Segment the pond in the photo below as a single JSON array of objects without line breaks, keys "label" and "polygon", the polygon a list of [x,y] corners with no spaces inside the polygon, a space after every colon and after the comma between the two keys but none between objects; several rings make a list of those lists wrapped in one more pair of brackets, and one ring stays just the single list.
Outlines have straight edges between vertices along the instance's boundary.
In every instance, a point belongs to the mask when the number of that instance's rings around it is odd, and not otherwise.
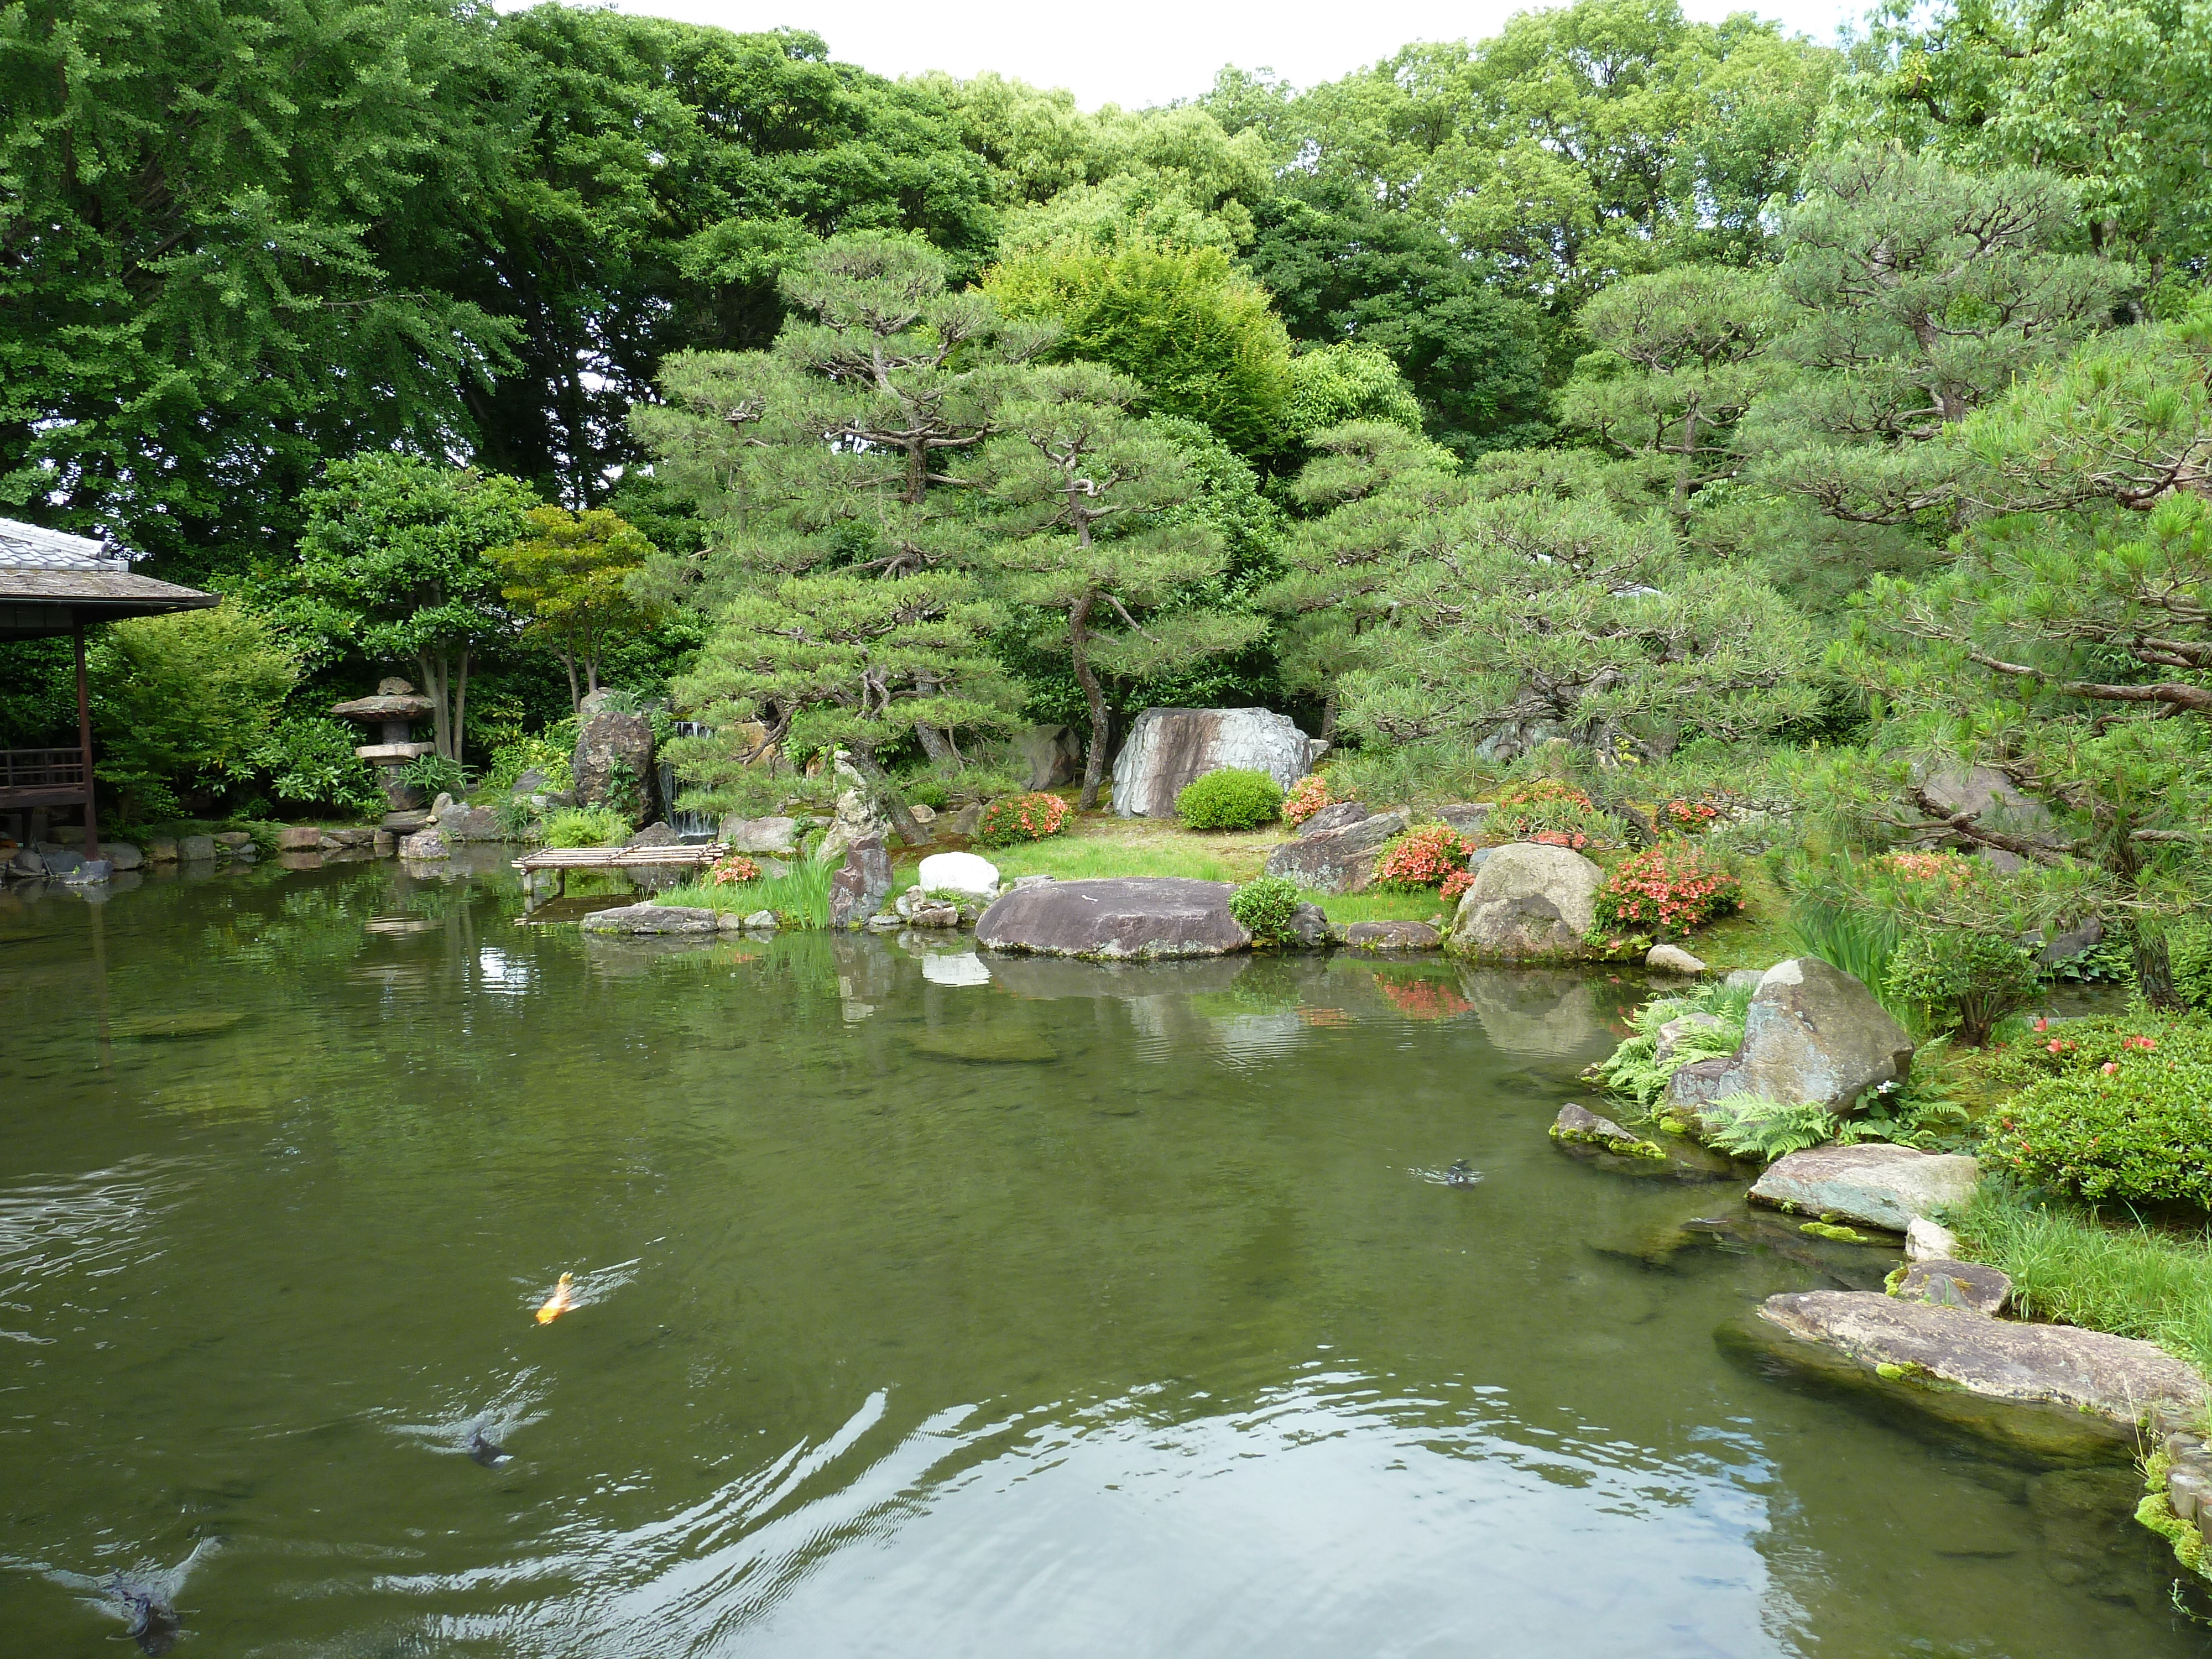
[{"label": "pond", "polygon": [[[2127,1470],[2039,1468],[1733,1361],[1714,1333],[1765,1295],[1866,1274],[1869,1253],[1650,1244],[1741,1191],[1603,1173],[1558,1152],[1544,1130],[1641,988],[1612,980],[1334,958],[1118,968],[926,953],[882,939],[812,936],[674,949],[514,925],[520,901],[503,868],[432,879],[376,864],[151,881],[96,905],[67,894],[0,896],[0,1624],[20,1654],[113,1652],[125,1631],[109,1576],[171,1577],[185,1654],[586,1656],[2175,1656],[2203,1652],[2160,1542],[2131,1524]],[[575,1306],[544,1323],[533,1316],[566,1272]],[[1481,1173],[1469,1188],[1436,1178],[1460,1158]]]}]

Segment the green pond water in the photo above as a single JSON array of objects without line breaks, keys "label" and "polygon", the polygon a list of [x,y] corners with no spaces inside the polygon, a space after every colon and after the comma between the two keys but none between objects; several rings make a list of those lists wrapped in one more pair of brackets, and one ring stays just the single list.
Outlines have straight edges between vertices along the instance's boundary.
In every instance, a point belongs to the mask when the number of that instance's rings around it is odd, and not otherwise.
[{"label": "green pond water", "polygon": [[[1645,1242],[1687,1216],[1726,1212],[1741,1188],[1623,1177],[1561,1154],[1543,1133],[1638,984],[1350,959],[1127,968],[999,961],[823,936],[671,949],[518,926],[512,876],[365,865],[149,881],[96,904],[63,892],[0,896],[0,1654],[131,1653],[110,1574],[169,1589],[188,1656],[1820,1656],[1820,1659],[2201,1655],[2208,1633],[2176,1608],[2171,1555],[2130,1521],[2127,1470],[2039,1467],[1731,1360],[1715,1330],[1771,1291],[1879,1279],[1875,1252],[1707,1243],[1656,1255]],[[532,1316],[566,1271],[579,1305],[548,1324]],[[472,1430],[512,1455],[489,1468],[466,1455]],[[1483,1177],[1464,1190],[1434,1177],[1463,1157]]]}]

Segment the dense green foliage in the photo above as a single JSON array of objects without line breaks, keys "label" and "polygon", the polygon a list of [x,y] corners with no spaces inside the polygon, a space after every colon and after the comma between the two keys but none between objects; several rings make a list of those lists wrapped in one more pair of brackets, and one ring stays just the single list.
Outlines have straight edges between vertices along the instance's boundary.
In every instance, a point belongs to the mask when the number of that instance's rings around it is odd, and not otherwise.
[{"label": "dense green foliage", "polygon": [[2185,1201],[2212,1209],[2212,1031],[2195,1018],[2166,1021],[2074,1023],[2051,1027],[2043,1046],[2051,1074],[2027,1085],[1997,1109],[1998,1121],[1985,1140],[1984,1154],[2029,1184],[2089,1200]]},{"label": "dense green foliage", "polygon": [[1202,775],[1178,792],[1176,803],[1177,816],[1187,827],[1200,830],[1242,830],[1256,828],[1278,817],[1284,793],[1267,773],[1248,769],[1224,768]]},{"label": "dense green foliage", "polygon": [[1255,944],[1277,944],[1289,937],[1288,926],[1300,902],[1298,884],[1286,877],[1263,876],[1237,888],[1228,901],[1231,916],[1252,934]]}]

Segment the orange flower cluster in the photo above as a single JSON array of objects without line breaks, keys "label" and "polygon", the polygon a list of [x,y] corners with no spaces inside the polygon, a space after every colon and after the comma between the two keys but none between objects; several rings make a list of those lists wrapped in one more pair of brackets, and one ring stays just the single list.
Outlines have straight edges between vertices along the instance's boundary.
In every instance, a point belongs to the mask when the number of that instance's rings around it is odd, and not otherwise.
[{"label": "orange flower cluster", "polygon": [[1874,866],[1909,882],[1940,882],[1954,888],[1963,888],[1980,873],[1976,865],[1962,854],[1952,852],[1904,849],[1883,854],[1871,861]]},{"label": "orange flower cluster", "polygon": [[1719,816],[1719,809],[1709,803],[1676,799],[1666,803],[1658,809],[1658,816],[1674,829],[1694,834],[1706,828]]},{"label": "orange flower cluster", "polygon": [[1316,773],[1299,778],[1285,798],[1279,811],[1282,820],[1295,828],[1333,802],[1327,779]]},{"label": "orange flower cluster", "polygon": [[1736,910],[1741,903],[1741,885],[1735,877],[1708,866],[1701,851],[1662,845],[1636,854],[1619,866],[1598,891],[1594,907],[1596,926],[1609,932],[1666,934],[1682,933]]},{"label": "orange flower cluster", "polygon": [[760,879],[761,869],[753,859],[739,854],[726,854],[711,866],[709,872],[710,884],[716,886],[744,884]]},{"label": "orange flower cluster", "polygon": [[1062,830],[1072,809],[1063,798],[1043,792],[1034,792],[993,801],[983,810],[974,840],[986,847],[1000,847],[1048,837]]},{"label": "orange flower cluster", "polygon": [[1442,885],[1456,872],[1464,875],[1473,845],[1449,825],[1440,823],[1417,828],[1393,842],[1376,860],[1375,875],[1377,884],[1394,889],[1410,890]]}]

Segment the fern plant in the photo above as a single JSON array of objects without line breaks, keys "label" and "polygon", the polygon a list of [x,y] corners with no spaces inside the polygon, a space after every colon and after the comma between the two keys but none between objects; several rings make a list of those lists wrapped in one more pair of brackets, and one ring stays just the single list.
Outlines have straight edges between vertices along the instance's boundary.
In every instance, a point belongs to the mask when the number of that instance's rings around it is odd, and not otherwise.
[{"label": "fern plant", "polygon": [[1837,1136],[1838,1120],[1828,1108],[1820,1103],[1784,1103],[1750,1095],[1735,1095],[1711,1102],[1699,1109],[1706,1143],[1732,1157],[1770,1163],[1789,1154],[1827,1143]]},{"label": "fern plant", "polygon": [[[1656,998],[1644,1005],[1629,1018],[1632,1034],[1606,1060],[1592,1068],[1589,1076],[1612,1092],[1632,1100],[1648,1112],[1660,1103],[1674,1072],[1692,1060],[1733,1054],[1742,1042],[1751,990],[1714,984],[1686,995]],[[1662,1026],[1693,1012],[1710,1015],[1717,1024],[1693,1027],[1681,1033],[1665,1060],[1657,1056]]]}]

